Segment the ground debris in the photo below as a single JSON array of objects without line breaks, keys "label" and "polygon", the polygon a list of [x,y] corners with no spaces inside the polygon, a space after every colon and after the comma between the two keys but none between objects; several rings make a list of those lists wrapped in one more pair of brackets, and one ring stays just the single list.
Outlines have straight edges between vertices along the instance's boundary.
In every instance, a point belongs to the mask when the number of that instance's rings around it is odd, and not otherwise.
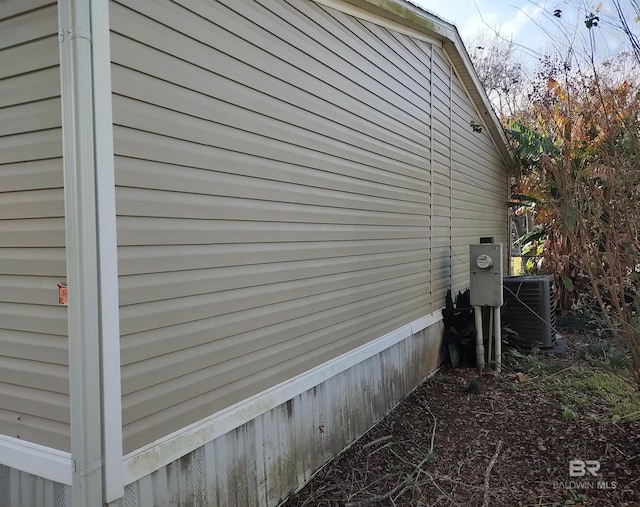
[{"label": "ground debris", "polygon": [[[537,376],[526,375],[526,382],[508,375],[497,377],[489,373],[481,376],[482,388],[479,392],[468,392],[464,387],[479,376],[477,370],[445,368],[420,386],[383,420],[358,441],[320,471],[310,483],[284,503],[284,507],[439,506],[490,506],[494,507],[587,505],[592,506],[640,506],[640,421],[611,421],[601,417],[581,417],[576,421],[563,417],[563,406],[555,394],[541,388]],[[570,460],[581,460],[574,470],[581,471],[581,462],[598,461],[597,475],[570,476]],[[570,355],[562,359],[556,371],[561,372],[580,361]]]}]

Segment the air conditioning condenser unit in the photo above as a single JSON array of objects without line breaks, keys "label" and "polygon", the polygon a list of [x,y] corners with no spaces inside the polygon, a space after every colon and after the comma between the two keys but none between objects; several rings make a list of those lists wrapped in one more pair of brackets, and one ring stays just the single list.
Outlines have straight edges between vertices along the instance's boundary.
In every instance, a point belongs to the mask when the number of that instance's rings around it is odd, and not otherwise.
[{"label": "air conditioning condenser unit", "polygon": [[530,276],[511,276],[503,278],[503,296],[504,300],[503,315],[503,321],[519,335],[518,343],[521,347],[528,348],[538,347],[542,349],[551,348],[556,345],[556,323],[553,275],[532,275]]}]

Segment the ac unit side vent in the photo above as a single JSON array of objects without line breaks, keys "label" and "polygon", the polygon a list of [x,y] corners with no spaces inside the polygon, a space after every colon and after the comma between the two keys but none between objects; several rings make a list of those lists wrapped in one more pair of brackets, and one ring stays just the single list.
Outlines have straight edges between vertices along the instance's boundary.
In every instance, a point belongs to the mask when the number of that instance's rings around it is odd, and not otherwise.
[{"label": "ac unit side vent", "polygon": [[504,299],[503,318],[505,323],[519,335],[521,346],[529,348],[536,346],[543,348],[553,347],[555,343],[556,318],[553,279],[552,275],[537,275],[533,276],[520,276],[504,277],[503,282],[503,293]]}]

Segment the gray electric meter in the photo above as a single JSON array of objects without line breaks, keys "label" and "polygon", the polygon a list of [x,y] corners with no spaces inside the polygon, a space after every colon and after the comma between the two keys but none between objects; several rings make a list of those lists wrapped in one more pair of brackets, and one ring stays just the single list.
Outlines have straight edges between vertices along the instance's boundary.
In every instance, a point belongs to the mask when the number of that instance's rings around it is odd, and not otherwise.
[{"label": "gray electric meter", "polygon": [[501,244],[479,244],[477,245],[470,245],[470,301],[472,306],[487,306],[498,307],[502,305],[503,301],[503,290],[502,286],[503,270],[503,250]]}]

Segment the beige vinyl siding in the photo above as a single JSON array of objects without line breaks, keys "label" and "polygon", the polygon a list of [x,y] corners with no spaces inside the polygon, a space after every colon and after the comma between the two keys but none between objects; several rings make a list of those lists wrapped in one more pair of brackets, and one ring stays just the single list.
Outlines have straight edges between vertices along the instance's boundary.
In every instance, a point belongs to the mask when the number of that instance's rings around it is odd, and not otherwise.
[{"label": "beige vinyl siding", "polygon": [[430,312],[431,161],[430,46],[309,1],[226,2],[182,0],[174,2],[111,1],[113,89],[121,312],[124,445],[127,452],[305,371]]},{"label": "beige vinyl siding", "polygon": [[[478,244],[480,237],[493,237],[495,242],[502,243],[505,253],[508,249],[507,228],[508,223],[506,201],[508,186],[507,170],[486,127],[482,126],[482,132],[474,132],[471,123],[483,125],[482,121],[455,73],[452,82],[452,185],[453,190],[452,205],[452,227],[453,279],[452,286],[454,290],[463,290],[469,286],[469,244]],[[503,269],[507,269],[506,262]]]},{"label": "beige vinyl siding", "polygon": [[431,252],[432,264],[432,296],[435,309],[444,306],[446,293],[451,285],[451,238],[452,234],[451,219],[451,158],[452,154],[451,145],[451,68],[441,48],[433,48],[432,83],[432,145],[433,149],[432,158],[433,197],[432,248]]},{"label": "beige vinyl siding", "polygon": [[64,450],[69,450],[68,360],[66,308],[58,304],[58,283],[64,281],[66,276],[65,257],[64,209],[57,16],[57,2],[42,0],[6,0],[0,3],[0,433]]}]

